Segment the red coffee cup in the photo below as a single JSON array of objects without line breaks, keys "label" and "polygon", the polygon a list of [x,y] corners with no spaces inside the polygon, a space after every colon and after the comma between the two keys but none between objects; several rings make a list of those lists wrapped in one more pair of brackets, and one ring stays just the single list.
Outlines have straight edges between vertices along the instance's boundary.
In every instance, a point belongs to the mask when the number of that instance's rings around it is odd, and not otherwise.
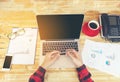
[{"label": "red coffee cup", "polygon": [[98,34],[100,31],[101,27],[97,21],[93,20],[92,20],[88,22],[86,22],[84,23],[82,28],[82,32],[86,35],[92,37],[98,35]]}]

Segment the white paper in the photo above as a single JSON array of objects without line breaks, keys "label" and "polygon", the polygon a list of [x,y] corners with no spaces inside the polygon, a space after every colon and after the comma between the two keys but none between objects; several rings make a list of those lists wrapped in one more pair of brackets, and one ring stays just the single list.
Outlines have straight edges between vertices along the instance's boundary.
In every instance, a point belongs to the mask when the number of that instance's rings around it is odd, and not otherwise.
[{"label": "white paper", "polygon": [[82,54],[82,56],[84,64],[85,64],[90,67],[97,69],[101,71],[106,72],[113,75],[118,76],[120,76],[120,44],[110,43],[95,42],[90,40],[86,40],[85,43]]},{"label": "white paper", "polygon": [[[35,28],[24,28],[25,32],[23,35],[20,35],[18,36],[14,39],[10,40],[9,46],[8,49],[8,54],[12,54],[13,55],[12,64],[34,64],[34,62],[36,47],[37,33],[37,29]],[[18,30],[20,28],[13,28],[13,32]]]}]

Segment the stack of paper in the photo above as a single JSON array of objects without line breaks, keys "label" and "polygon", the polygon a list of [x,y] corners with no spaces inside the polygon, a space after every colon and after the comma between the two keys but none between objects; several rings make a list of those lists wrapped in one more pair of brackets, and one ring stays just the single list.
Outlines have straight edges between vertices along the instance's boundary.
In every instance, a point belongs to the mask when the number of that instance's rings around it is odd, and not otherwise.
[{"label": "stack of paper", "polygon": [[90,40],[86,40],[85,43],[82,54],[82,56],[84,64],[85,64],[90,67],[100,70],[104,72],[106,72],[113,75],[118,76],[120,76],[120,45],[118,44],[113,43],[109,43],[95,42]]},{"label": "stack of paper", "polygon": [[19,28],[13,28],[13,32],[16,32],[16,35],[14,39],[11,39],[9,45],[8,50],[8,54],[12,54],[13,55],[12,64],[34,64],[34,62],[36,47],[37,33],[37,28],[24,28],[24,34],[21,35],[17,34],[17,30],[18,32]]}]

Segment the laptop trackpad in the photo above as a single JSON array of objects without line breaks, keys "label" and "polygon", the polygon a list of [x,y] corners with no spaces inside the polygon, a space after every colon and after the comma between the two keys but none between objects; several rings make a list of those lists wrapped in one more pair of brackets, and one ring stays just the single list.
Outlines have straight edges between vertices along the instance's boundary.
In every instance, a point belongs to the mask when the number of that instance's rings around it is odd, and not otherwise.
[{"label": "laptop trackpad", "polygon": [[59,59],[54,62],[50,67],[51,68],[75,68],[75,66],[71,58],[65,55],[61,55]]}]

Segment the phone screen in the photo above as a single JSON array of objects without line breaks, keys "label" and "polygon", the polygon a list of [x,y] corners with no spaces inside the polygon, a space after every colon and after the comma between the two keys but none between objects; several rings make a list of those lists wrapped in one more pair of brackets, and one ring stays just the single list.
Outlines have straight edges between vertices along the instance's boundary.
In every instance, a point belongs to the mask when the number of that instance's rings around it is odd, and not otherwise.
[{"label": "phone screen", "polygon": [[11,64],[12,58],[12,56],[6,56],[5,59],[4,63],[3,68],[8,68],[9,69]]}]

